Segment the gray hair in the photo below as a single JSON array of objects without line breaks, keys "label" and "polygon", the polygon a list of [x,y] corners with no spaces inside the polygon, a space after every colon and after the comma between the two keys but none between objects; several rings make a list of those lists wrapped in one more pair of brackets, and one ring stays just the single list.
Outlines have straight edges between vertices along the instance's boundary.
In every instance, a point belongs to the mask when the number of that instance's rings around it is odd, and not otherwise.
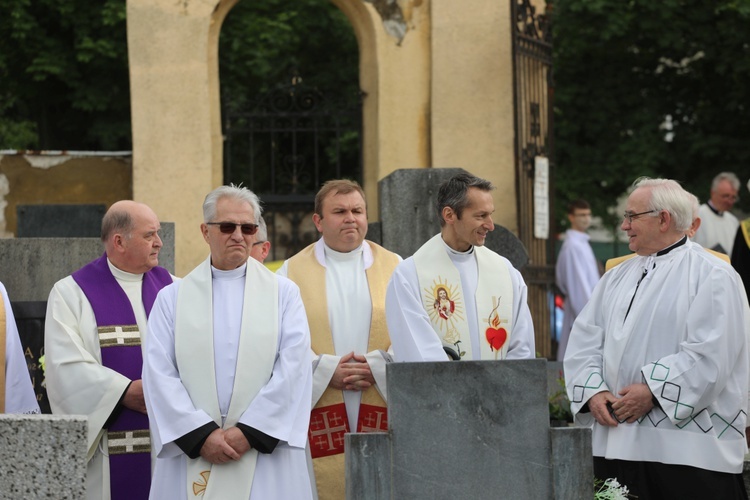
[{"label": "gray hair", "polygon": [[689,193],[682,188],[678,182],[670,179],[652,179],[643,177],[636,180],[634,184],[634,189],[643,188],[648,188],[650,192],[650,197],[648,205],[649,210],[659,211],[664,210],[668,211],[674,223],[676,231],[685,232],[692,226],[694,206]]},{"label": "gray hair", "polygon": [[112,234],[121,233],[125,235],[128,239],[134,227],[134,222],[130,213],[127,210],[111,209],[106,212],[102,220],[101,231],[101,241],[106,243]]},{"label": "gray hair", "polygon": [[227,186],[220,186],[209,193],[206,197],[203,204],[203,212],[204,222],[221,222],[212,220],[216,217],[216,207],[219,200],[223,198],[229,198],[238,201],[248,203],[252,208],[256,222],[261,219],[262,211],[258,196],[250,190],[244,187],[231,184]]},{"label": "gray hair", "polygon": [[444,207],[450,207],[459,219],[464,209],[468,203],[468,190],[473,187],[485,191],[492,191],[494,187],[491,182],[472,175],[468,173],[461,173],[442,183],[439,187],[436,206],[435,206],[441,227],[445,225],[445,221],[443,217],[442,212]]},{"label": "gray hair", "polygon": [[716,190],[719,184],[723,181],[728,181],[735,190],[739,192],[740,186],[740,181],[738,177],[734,173],[730,172],[721,172],[715,177],[712,182],[711,191]]},{"label": "gray hair", "polygon": [[263,216],[257,217],[258,230],[256,234],[256,238],[257,242],[263,242],[268,241],[267,226]]}]

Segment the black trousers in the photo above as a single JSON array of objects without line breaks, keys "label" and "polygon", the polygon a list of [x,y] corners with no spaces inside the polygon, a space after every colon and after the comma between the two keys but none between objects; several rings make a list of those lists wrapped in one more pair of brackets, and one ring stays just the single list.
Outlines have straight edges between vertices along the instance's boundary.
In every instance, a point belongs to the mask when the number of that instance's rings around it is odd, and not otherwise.
[{"label": "black trousers", "polygon": [[640,462],[620,460],[610,460],[594,456],[594,474],[597,479],[603,481],[609,478],[616,478],[619,483],[627,486],[631,495],[639,500],[747,500],[748,496],[744,486],[742,474],[735,474],[712,471],[689,466],[666,464],[655,462]]}]

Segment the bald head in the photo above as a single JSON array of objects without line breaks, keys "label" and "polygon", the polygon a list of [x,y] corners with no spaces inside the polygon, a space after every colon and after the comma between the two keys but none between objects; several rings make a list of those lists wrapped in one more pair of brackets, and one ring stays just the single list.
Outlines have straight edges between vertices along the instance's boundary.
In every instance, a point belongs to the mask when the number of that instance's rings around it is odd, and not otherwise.
[{"label": "bald head", "polygon": [[157,216],[147,205],[130,200],[122,200],[113,204],[107,212],[102,221],[101,238],[104,244],[107,255],[112,264],[124,271],[137,274],[146,272],[158,264],[158,255],[162,242],[158,233],[160,226]]}]

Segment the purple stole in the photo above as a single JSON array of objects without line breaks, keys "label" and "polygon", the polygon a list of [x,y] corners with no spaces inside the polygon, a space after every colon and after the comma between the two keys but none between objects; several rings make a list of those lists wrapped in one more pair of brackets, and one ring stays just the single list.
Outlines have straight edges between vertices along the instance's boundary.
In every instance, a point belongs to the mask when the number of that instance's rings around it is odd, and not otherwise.
[{"label": "purple stole", "polygon": [[[72,276],[87,298],[95,314],[100,342],[102,365],[111,369],[132,380],[142,379],[142,356],[140,335],[133,310],[126,294],[110,271],[106,254],[76,271]],[[110,424],[107,430],[110,467],[110,488],[112,500],[148,499],[151,479],[150,440],[147,415],[122,407],[118,415]],[[143,275],[142,299],[148,317],[159,290],[173,281],[167,269],[155,267]]]}]

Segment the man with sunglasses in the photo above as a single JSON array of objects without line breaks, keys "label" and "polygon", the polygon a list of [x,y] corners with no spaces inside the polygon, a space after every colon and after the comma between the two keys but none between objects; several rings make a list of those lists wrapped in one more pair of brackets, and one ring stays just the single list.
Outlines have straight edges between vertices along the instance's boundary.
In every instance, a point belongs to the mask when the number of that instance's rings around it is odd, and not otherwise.
[{"label": "man with sunglasses", "polygon": [[105,249],[105,254],[54,285],[49,297],[46,315],[45,332],[46,388],[53,413],[86,415],[88,419],[88,438],[87,497],[92,500],[148,498],[151,468],[149,430],[141,380],[142,358],[141,342],[146,336],[148,314],[159,290],[173,281],[167,270],[157,266],[162,242],[159,235],[160,225],[156,214],[146,205],[128,200],[113,203],[103,218],[101,236]]},{"label": "man with sunglasses", "polygon": [[576,422],[593,426],[592,442],[595,476],[602,480],[615,477],[639,499],[690,498],[747,499],[742,478],[749,376],[747,335],[750,315],[739,278],[730,265],[691,242],[687,235],[693,223],[694,197],[670,179],[639,179],[630,195],[621,227],[628,237],[630,249],[638,255],[606,272],[572,328],[564,363],[566,384]]},{"label": "man with sunglasses", "polygon": [[388,280],[400,260],[399,256],[370,241],[364,241],[368,227],[365,194],[357,182],[346,180],[329,180],[316,194],[313,221],[322,238],[285,262],[278,273],[289,277],[300,287],[311,329],[313,357],[313,408],[310,420],[310,449],[319,499],[344,499],[344,432],[387,431],[385,366],[390,357],[390,341],[385,320],[385,291]]},{"label": "man with sunglasses", "polygon": [[256,239],[261,210],[257,196],[246,188],[224,185],[208,194],[203,205],[204,222],[200,230],[211,251],[209,257],[182,280],[160,291],[149,319],[149,335],[144,358],[144,392],[154,435],[154,445],[157,456],[150,498],[188,499],[200,494],[204,499],[312,499],[305,455],[312,383],[309,331],[298,287],[288,279],[276,275],[248,255]]}]

